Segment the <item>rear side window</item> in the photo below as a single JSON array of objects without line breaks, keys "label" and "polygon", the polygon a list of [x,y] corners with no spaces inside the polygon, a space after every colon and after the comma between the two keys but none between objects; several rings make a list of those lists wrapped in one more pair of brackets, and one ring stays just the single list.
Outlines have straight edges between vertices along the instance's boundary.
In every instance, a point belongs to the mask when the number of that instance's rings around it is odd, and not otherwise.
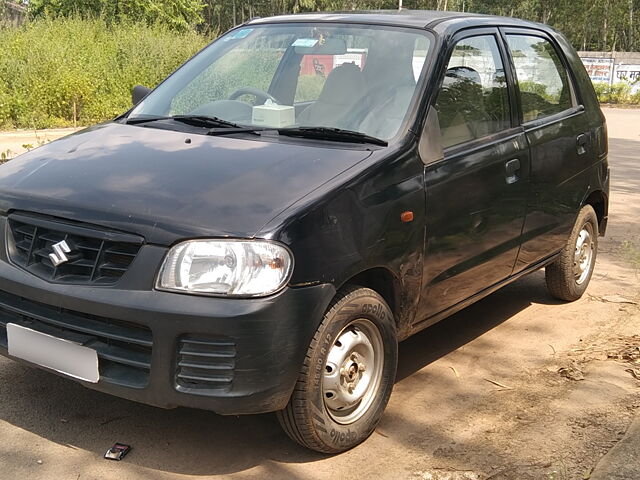
[{"label": "rear side window", "polygon": [[448,64],[443,84],[435,105],[439,119],[443,148],[463,143],[510,128],[510,110],[507,86],[503,64],[496,38],[492,35],[482,35],[463,39],[456,44]]},{"label": "rear side window", "polygon": [[511,34],[506,37],[516,71],[519,87],[523,112],[523,121],[527,122],[555,114],[571,108],[573,104],[567,72],[555,48],[548,40],[535,36],[519,35]]}]

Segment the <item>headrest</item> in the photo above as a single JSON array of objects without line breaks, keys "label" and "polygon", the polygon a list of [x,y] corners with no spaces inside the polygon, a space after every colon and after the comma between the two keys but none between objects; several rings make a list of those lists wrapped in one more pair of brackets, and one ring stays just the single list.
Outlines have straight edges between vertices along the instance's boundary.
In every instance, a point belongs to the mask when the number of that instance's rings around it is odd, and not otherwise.
[{"label": "headrest", "polygon": [[463,66],[456,66],[448,69],[445,74],[445,78],[444,85],[446,86],[462,81],[472,82],[481,85],[482,83],[481,78],[478,72],[474,69],[469,67]]},{"label": "headrest", "polygon": [[336,104],[353,103],[363,95],[364,87],[364,82],[362,74],[358,66],[353,63],[344,63],[331,71],[326,80],[322,91],[319,96],[318,101],[326,103]]}]

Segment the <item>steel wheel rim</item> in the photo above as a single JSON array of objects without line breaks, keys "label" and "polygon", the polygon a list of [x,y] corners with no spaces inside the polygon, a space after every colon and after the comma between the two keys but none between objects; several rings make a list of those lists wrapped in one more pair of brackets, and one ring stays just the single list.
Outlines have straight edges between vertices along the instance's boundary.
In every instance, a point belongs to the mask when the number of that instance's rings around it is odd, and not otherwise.
[{"label": "steel wheel rim", "polygon": [[578,285],[580,285],[585,282],[590,273],[593,260],[594,252],[593,227],[590,223],[586,223],[582,228],[578,235],[576,242],[574,256],[574,270],[575,280]]},{"label": "steel wheel rim", "polygon": [[323,375],[322,392],[325,409],[334,421],[341,424],[351,424],[359,419],[366,413],[376,397],[381,383],[384,361],[384,346],[380,330],[368,319],[357,319],[348,324],[337,336],[326,358]]}]

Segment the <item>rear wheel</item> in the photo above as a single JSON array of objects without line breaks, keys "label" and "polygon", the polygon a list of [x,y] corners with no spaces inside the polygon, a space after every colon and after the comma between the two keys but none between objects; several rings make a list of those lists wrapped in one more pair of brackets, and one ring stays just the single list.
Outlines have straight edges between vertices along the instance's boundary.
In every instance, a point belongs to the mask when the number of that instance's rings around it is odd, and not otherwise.
[{"label": "rear wheel", "polygon": [[571,234],[558,259],[545,268],[546,283],[549,291],[555,297],[562,300],[571,301],[579,299],[585,291],[591,278],[596,261],[598,240],[598,223],[596,214],[592,206],[586,205],[581,209]]},{"label": "rear wheel", "polygon": [[278,418],[284,430],[293,440],[310,449],[325,453],[337,453],[350,449],[365,440],[375,429],[387,404],[394,382],[397,363],[397,343],[393,315],[383,298],[370,288],[349,287],[338,294],[329,308],[310,345],[294,391],[287,407],[278,413]]}]

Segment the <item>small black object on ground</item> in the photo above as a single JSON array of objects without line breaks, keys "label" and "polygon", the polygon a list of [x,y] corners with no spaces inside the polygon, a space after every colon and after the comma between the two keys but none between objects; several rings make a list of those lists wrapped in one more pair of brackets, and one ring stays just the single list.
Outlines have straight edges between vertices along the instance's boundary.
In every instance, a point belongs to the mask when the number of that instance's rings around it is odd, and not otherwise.
[{"label": "small black object on ground", "polygon": [[105,459],[119,461],[123,459],[127,455],[131,449],[130,445],[120,443],[116,443],[105,453],[104,457]]}]

